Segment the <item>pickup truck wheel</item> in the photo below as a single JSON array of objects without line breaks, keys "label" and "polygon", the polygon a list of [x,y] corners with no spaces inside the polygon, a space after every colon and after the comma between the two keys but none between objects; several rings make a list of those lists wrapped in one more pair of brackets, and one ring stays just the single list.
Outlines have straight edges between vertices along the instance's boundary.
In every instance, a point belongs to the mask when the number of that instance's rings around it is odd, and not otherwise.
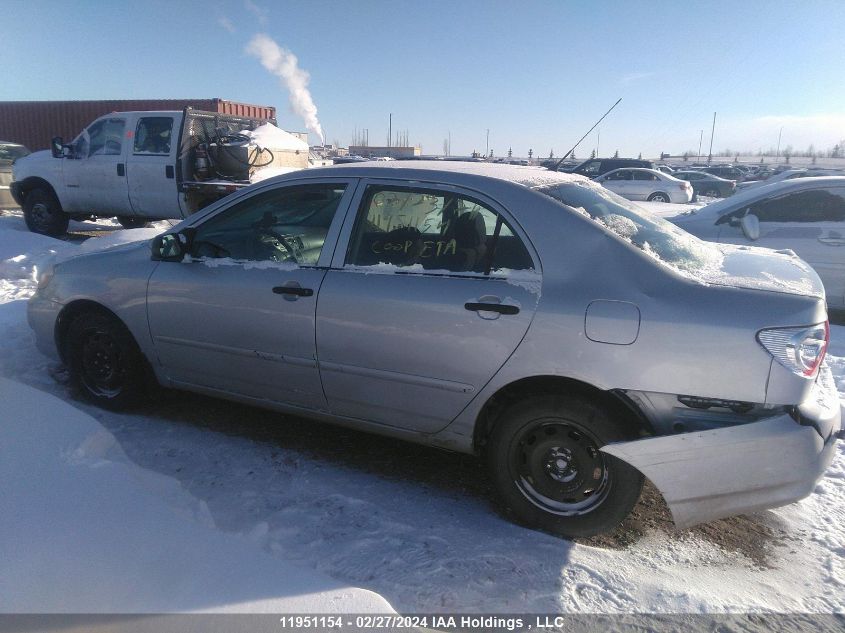
[{"label": "pickup truck wheel", "polygon": [[103,407],[116,410],[128,409],[139,404],[145,394],[146,383],[142,356],[132,336],[125,326],[115,318],[99,311],[86,311],[77,315],[68,327],[64,340],[64,356],[68,366],[71,383],[85,398]]},{"label": "pickup truck wheel", "polygon": [[29,230],[35,233],[51,236],[57,236],[64,235],[67,231],[69,220],[69,216],[63,212],[59,203],[52,192],[40,188],[31,190],[26,196],[23,209],[25,222]]},{"label": "pickup truck wheel", "polygon": [[117,220],[125,229],[144,228],[149,226],[150,224],[146,219],[129,216],[117,216]]},{"label": "pickup truck wheel", "polygon": [[619,459],[599,451],[600,447],[609,442],[632,439],[632,433],[606,410],[585,397],[574,396],[542,396],[516,402],[503,412],[495,425],[486,449],[487,466],[506,511],[522,524],[566,537],[586,537],[609,531],[623,521],[640,497],[644,477],[638,470]]}]

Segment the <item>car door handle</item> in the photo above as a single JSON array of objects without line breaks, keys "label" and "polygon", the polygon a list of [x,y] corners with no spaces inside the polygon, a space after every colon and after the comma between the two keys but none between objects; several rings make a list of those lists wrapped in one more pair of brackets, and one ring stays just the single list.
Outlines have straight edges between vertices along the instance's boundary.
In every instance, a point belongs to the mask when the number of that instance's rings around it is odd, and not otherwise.
[{"label": "car door handle", "polygon": [[504,304],[492,303],[483,303],[467,302],[464,307],[470,311],[483,311],[494,312],[505,315],[514,315],[519,313],[519,308],[516,306]]},{"label": "car door handle", "polygon": [[845,238],[817,238],[819,242],[827,245],[836,246],[841,246],[845,245]]},{"label": "car door handle", "polygon": [[166,165],[165,168],[165,174],[167,179],[173,179],[175,174],[174,167],[173,165]]},{"label": "car door handle", "polygon": [[116,169],[117,171],[117,176],[121,177],[125,176],[125,165],[122,163],[117,163]]},{"label": "car door handle", "polygon": [[313,289],[296,286],[279,286],[272,289],[274,294],[291,295],[299,297],[308,297],[313,296],[314,292]]}]

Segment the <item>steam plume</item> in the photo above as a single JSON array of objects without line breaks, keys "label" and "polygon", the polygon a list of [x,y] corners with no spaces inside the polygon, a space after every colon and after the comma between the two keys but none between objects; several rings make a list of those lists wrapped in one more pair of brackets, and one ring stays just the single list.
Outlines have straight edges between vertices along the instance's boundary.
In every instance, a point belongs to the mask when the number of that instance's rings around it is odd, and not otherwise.
[{"label": "steam plume", "polygon": [[298,59],[293,53],[279,46],[275,41],[265,34],[257,34],[250,41],[245,49],[247,53],[257,58],[268,71],[277,76],[289,92],[289,101],[294,112],[304,120],[307,129],[318,135],[323,143],[325,138],[317,115],[317,109],[307,87],[310,79],[309,74],[298,66]]}]

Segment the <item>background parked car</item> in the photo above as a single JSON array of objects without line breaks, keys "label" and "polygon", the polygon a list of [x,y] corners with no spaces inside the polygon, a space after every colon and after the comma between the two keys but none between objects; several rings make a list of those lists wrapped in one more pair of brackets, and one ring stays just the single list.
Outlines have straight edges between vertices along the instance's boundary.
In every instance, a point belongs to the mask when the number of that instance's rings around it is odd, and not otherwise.
[{"label": "background parked car", "polygon": [[646,168],[653,169],[656,165],[651,161],[639,159],[619,158],[594,158],[585,161],[573,168],[559,168],[558,171],[577,174],[593,178],[619,168],[628,167]]},{"label": "background parked car", "polygon": [[815,269],[824,284],[829,307],[838,309],[845,308],[845,177],[813,177],[783,181],[740,192],[729,198],[709,204],[692,213],[666,218],[702,239],[725,243],[761,246],[777,249],[791,249]]},{"label": "background parked car", "polygon": [[17,208],[19,205],[13,198],[10,193],[10,185],[12,181],[12,163],[17,159],[31,153],[25,146],[18,144],[4,141],[0,141],[0,209],[9,208]]},{"label": "background parked car", "polygon": [[699,196],[719,198],[730,196],[736,190],[736,183],[732,180],[725,179],[702,171],[677,171],[671,175],[679,179],[687,181],[692,185],[695,196]]},{"label": "background parked car", "polygon": [[738,183],[744,181],[747,173],[742,169],[735,166],[725,165],[718,165],[716,166],[709,166],[702,169],[701,171],[723,178],[733,180]]},{"label": "background parked car", "polygon": [[830,169],[820,169],[802,168],[798,169],[786,170],[771,176],[764,180],[758,180],[742,182],[736,188],[740,190],[759,187],[760,186],[797,178],[831,176],[840,176],[844,175],[842,170]]},{"label": "background parked car", "polygon": [[683,203],[689,203],[693,197],[693,188],[691,184],[655,169],[633,168],[615,169],[594,179],[608,189],[630,200]]}]

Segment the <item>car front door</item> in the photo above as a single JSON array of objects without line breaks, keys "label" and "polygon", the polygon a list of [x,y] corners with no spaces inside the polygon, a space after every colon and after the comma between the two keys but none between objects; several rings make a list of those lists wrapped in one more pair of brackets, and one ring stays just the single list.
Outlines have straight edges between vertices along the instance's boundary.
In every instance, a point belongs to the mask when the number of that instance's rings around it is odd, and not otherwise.
[{"label": "car front door", "polygon": [[295,182],[265,186],[208,217],[199,220],[190,243],[190,254],[181,262],[160,262],[149,280],[147,302],[150,331],[164,375],[177,386],[228,393],[266,401],[280,402],[312,410],[326,410],[318,369],[315,346],[315,311],[320,290],[354,186],[354,179],[333,179],[321,181]]},{"label": "car front door", "polygon": [[100,119],[89,126],[79,141],[79,158],[66,161],[65,168],[65,181],[67,186],[71,187],[69,167],[72,171],[78,188],[79,210],[102,215],[119,215],[127,213],[130,209],[126,177],[126,158],[127,146],[132,142],[126,138],[126,117],[111,116]]},{"label": "car front door", "polygon": [[743,233],[736,220],[720,223],[719,241],[740,244],[751,244],[776,249],[791,249],[814,268],[825,286],[828,303],[831,307],[845,307],[845,187],[818,187],[794,192],[775,198],[767,198],[745,207],[735,214],[739,218],[747,212],[758,217],[760,229],[760,237],[752,242]]},{"label": "car front door", "polygon": [[634,184],[632,171],[628,169],[618,169],[601,177],[600,181],[603,186],[623,197],[630,199],[632,194],[634,193],[633,188]]},{"label": "car front door", "polygon": [[322,381],[330,410],[335,414],[419,432],[434,432],[448,425],[494,375],[520,343],[532,319],[540,296],[540,269],[525,240],[492,200],[449,186],[408,185],[389,181],[371,181],[360,189],[353,207],[359,211],[347,219],[332,266],[322,285],[317,311],[317,348]]},{"label": "car front door", "polygon": [[174,124],[173,116],[140,117],[136,126],[130,155],[127,160],[127,174],[128,192],[133,215],[152,218],[171,217],[179,204],[179,197],[175,175],[176,153],[179,148],[172,135]]}]

